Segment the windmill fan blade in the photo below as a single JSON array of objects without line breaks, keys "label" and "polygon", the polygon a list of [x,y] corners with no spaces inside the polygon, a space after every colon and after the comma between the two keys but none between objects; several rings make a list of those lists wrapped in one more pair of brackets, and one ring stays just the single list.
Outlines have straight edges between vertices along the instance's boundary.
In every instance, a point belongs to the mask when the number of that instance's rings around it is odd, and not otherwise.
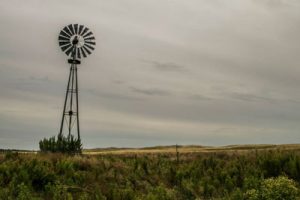
[{"label": "windmill fan blade", "polygon": [[84,26],[82,25],[79,26],[79,30],[78,34],[81,35],[81,31],[82,31]]},{"label": "windmill fan blade", "polygon": [[82,54],[83,54],[84,57],[87,57],[82,47],[80,49]]},{"label": "windmill fan blade", "polygon": [[64,41],[69,41],[69,38],[63,37],[61,34],[58,39]]},{"label": "windmill fan blade", "polygon": [[63,46],[61,47],[62,51],[64,51],[72,46],[71,44],[67,44],[69,45]]},{"label": "windmill fan blade", "polygon": [[85,43],[93,45],[97,45],[95,44],[97,43],[89,41],[85,41]]},{"label": "windmill fan blade", "polygon": [[91,50],[90,52],[84,45],[83,48],[88,54],[91,54]]},{"label": "windmill fan blade", "polygon": [[72,34],[71,31],[67,28],[69,27],[65,27],[63,30],[69,35],[70,38]]},{"label": "windmill fan blade", "polygon": [[73,51],[74,47],[73,45],[72,47],[68,49],[65,53],[69,56],[69,54]]},{"label": "windmill fan blade", "polygon": [[75,33],[78,34],[78,24],[74,24]]},{"label": "windmill fan blade", "polygon": [[83,45],[89,48],[89,49],[94,50],[94,47],[91,46],[87,44],[85,44]]},{"label": "windmill fan blade", "polygon": [[89,29],[85,27],[82,33],[81,32],[82,37]]},{"label": "windmill fan blade", "polygon": [[60,36],[63,36],[67,38],[70,38],[70,36],[66,33],[63,31],[61,31],[60,34]]},{"label": "windmill fan blade", "polygon": [[68,25],[68,27],[69,29],[73,36],[75,32],[74,31],[72,24]]},{"label": "windmill fan blade", "polygon": [[66,31],[64,32],[68,34],[68,37],[71,37],[72,34],[67,27],[64,27],[63,30]]},{"label": "windmill fan blade", "polygon": [[77,56],[80,60],[81,57],[80,53],[80,49],[77,49]]},{"label": "windmill fan blade", "polygon": [[69,44],[71,43],[68,41],[60,41],[59,44],[61,46],[63,46]]},{"label": "windmill fan blade", "polygon": [[94,33],[91,32],[87,33],[87,34],[83,36],[85,38],[93,34]]},{"label": "windmill fan blade", "polygon": [[85,42],[87,40],[95,40],[95,37],[91,36],[93,37],[85,38],[84,37]]}]

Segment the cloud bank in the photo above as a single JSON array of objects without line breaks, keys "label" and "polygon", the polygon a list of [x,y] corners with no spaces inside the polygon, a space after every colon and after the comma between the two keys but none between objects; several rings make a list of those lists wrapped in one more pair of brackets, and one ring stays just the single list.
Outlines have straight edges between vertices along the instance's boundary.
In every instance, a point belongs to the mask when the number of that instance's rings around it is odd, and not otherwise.
[{"label": "cloud bank", "polygon": [[95,35],[97,43],[96,49],[91,56],[83,60],[79,70],[81,130],[85,148],[113,146],[132,147],[158,145],[181,144],[223,145],[241,143],[298,143],[300,139],[298,132],[300,128],[300,94],[298,88],[300,84],[300,41],[299,37],[300,3],[295,0],[232,0],[228,1],[216,0],[161,0],[145,1],[133,0],[111,1],[45,1],[29,0],[25,2],[13,0],[0,2],[0,92],[0,148],[38,149],[38,140],[58,133],[69,67],[64,53],[59,49],[57,39],[60,29],[71,22],[84,24],[92,30]]}]

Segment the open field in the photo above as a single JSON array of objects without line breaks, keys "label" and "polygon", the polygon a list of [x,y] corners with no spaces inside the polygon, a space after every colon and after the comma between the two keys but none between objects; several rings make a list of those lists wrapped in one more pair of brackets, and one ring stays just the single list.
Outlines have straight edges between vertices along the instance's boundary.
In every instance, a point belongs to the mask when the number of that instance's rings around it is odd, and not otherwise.
[{"label": "open field", "polygon": [[[247,145],[238,145],[216,146],[211,146],[189,145],[177,145],[177,151],[181,154],[185,154],[218,153],[226,153],[230,154],[235,153],[245,153],[257,151],[273,150],[288,151],[296,151],[294,152],[300,151],[300,144],[282,144],[278,145],[270,144],[251,144]],[[176,145],[172,145],[170,146],[160,146],[137,148],[120,148],[110,147],[106,148],[84,149],[83,151],[83,155],[133,155],[138,154],[136,155],[151,154],[176,154]],[[38,151],[30,150],[4,149],[0,149],[0,154],[11,151],[16,152],[33,154],[38,153]]]},{"label": "open field", "polygon": [[[187,145],[182,146],[178,144],[178,152],[182,154],[189,153],[215,153],[219,152],[234,153],[246,153],[250,151],[273,150],[279,150],[286,151],[290,150],[295,151],[300,151],[300,144],[284,144],[280,145],[266,144],[259,144],[257,145],[232,145],[215,147],[211,146]],[[108,148],[86,149],[83,152],[83,154],[93,155],[114,154],[118,155],[127,154],[172,154],[176,153],[176,145],[171,146],[158,146],[154,147],[136,148]]]},{"label": "open field", "polygon": [[211,199],[238,200],[277,200],[295,200],[300,198],[300,145],[294,144],[292,145],[234,145],[222,147],[179,146],[177,155],[175,146],[157,147],[134,149],[119,149],[113,148],[85,150],[83,155],[71,156],[60,154],[29,152],[6,152],[0,154],[0,200],[39,200],[43,199],[52,200],[165,200],[207,200]]}]

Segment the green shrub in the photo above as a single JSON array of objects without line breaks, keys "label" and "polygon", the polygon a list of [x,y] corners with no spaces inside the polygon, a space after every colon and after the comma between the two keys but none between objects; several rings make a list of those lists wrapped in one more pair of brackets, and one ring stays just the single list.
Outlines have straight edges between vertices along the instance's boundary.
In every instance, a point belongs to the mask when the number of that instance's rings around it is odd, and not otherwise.
[{"label": "green shrub", "polygon": [[24,183],[20,183],[22,184],[18,185],[17,190],[18,194],[16,199],[19,200],[32,200],[32,198],[33,198],[29,189]]},{"label": "green shrub", "polygon": [[4,188],[0,187],[0,199],[3,200],[11,200],[12,198],[10,196],[10,192],[9,188]]},{"label": "green shrub", "polygon": [[152,189],[152,191],[144,198],[147,200],[173,200],[174,195],[173,197],[172,193],[168,192],[165,188],[165,187],[161,185],[159,186],[158,186]]},{"label": "green shrub", "polygon": [[74,136],[72,135],[67,136],[69,137],[65,137],[61,135],[58,135],[57,138],[55,136],[48,138],[50,139],[45,138],[39,142],[39,147],[41,152],[58,152],[63,153],[74,154],[81,153],[82,149],[82,144],[80,138],[74,138]]},{"label": "green shrub", "polygon": [[73,196],[68,192],[66,186],[62,185],[60,182],[56,182],[56,183],[52,185],[50,184],[49,183],[46,187],[46,191],[50,197],[54,200],[73,200]]},{"label": "green shrub", "polygon": [[298,196],[299,192],[295,182],[294,181],[287,178],[287,177],[280,176],[276,178],[271,178],[263,180],[263,181],[260,188],[256,189],[252,189],[246,192],[247,199],[252,200],[296,200]]}]

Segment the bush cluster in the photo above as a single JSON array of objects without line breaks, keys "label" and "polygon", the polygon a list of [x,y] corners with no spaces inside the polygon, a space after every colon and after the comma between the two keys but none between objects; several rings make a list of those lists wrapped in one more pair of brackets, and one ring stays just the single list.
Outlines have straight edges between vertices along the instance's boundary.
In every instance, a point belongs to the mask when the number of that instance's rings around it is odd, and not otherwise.
[{"label": "bush cluster", "polygon": [[48,138],[50,139],[45,138],[39,142],[39,147],[41,152],[51,152],[55,153],[56,152],[73,154],[77,153],[81,153],[82,149],[82,144],[80,138],[74,138],[74,136],[72,135],[67,136],[69,137],[65,137],[61,135],[58,135],[56,138],[55,136]]}]

